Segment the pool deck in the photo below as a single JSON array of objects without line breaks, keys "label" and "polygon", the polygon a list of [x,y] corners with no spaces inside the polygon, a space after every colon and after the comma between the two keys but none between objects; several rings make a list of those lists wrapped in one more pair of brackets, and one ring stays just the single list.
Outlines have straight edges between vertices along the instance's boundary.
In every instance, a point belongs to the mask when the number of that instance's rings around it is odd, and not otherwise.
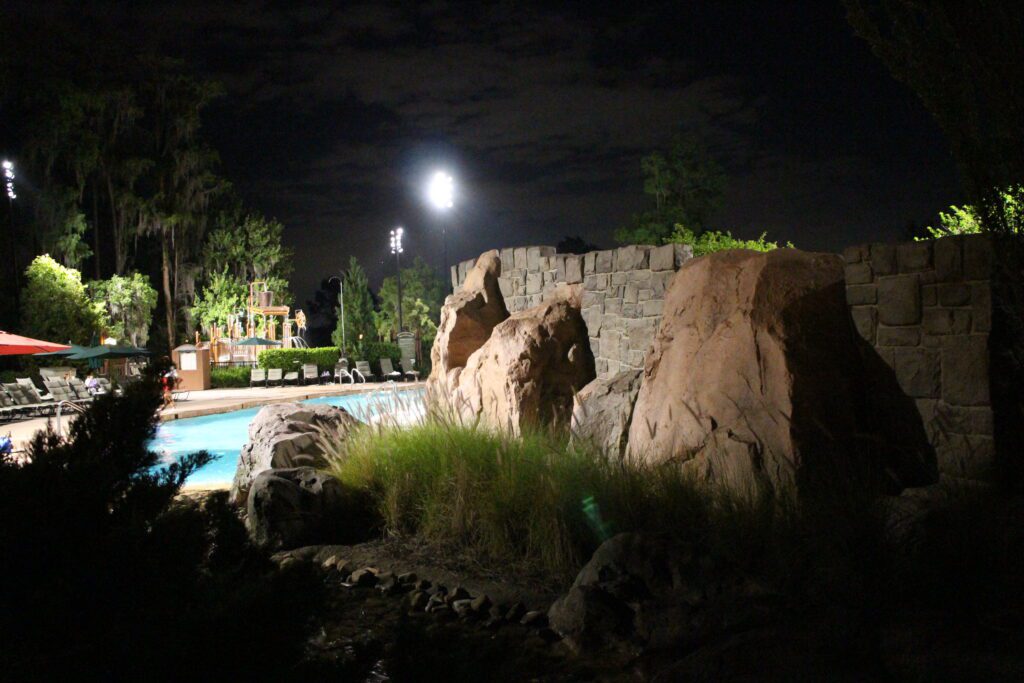
[{"label": "pool deck", "polygon": [[[173,408],[162,410],[160,416],[161,421],[166,421],[228,412],[270,404],[299,401],[315,398],[362,393],[392,386],[400,390],[422,387],[423,382],[378,383],[369,382],[357,384],[340,384],[272,387],[264,388],[239,388],[217,389],[189,393],[187,399],[177,401]],[[0,435],[10,433],[16,450],[22,449],[36,432],[44,429],[53,418],[43,417],[0,425]]]}]

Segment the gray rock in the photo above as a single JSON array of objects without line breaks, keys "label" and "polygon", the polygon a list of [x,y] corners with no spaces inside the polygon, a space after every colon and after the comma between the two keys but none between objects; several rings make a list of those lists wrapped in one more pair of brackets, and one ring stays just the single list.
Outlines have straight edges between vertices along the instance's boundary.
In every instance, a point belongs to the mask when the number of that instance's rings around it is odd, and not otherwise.
[{"label": "gray rock", "polygon": [[409,608],[416,611],[423,611],[427,606],[430,599],[424,591],[415,591],[410,593],[408,599]]},{"label": "gray rock", "polygon": [[461,600],[456,600],[451,603],[451,607],[456,614],[461,617],[468,617],[473,613],[472,606],[472,600],[468,599],[459,599]]},{"label": "gray rock", "polygon": [[523,626],[541,628],[547,626],[548,622],[548,616],[542,611],[537,610],[535,611],[530,611],[525,613],[519,623]]},{"label": "gray rock", "polygon": [[489,611],[492,603],[490,599],[487,595],[483,594],[478,596],[471,601],[471,607],[473,611],[479,614],[482,614]]},{"label": "gray rock", "polygon": [[316,436],[323,430],[342,438],[359,422],[342,408],[323,404],[283,403],[264,406],[249,425],[249,440],[243,447],[240,453],[230,495],[231,502],[240,506],[245,506],[253,480],[262,472],[271,469],[303,467],[321,467],[325,465],[324,452]]},{"label": "gray rock", "polygon": [[505,619],[510,622],[519,622],[526,613],[526,609],[524,604],[520,602],[517,602],[511,605],[505,615]]},{"label": "gray rock", "polygon": [[599,377],[586,385],[574,396],[572,419],[572,437],[574,441],[591,443],[607,454],[621,457],[625,453],[634,406],[642,381],[642,370],[625,370],[609,377]]},{"label": "gray rock", "polygon": [[267,470],[259,474],[253,483],[247,499],[246,527],[253,543],[271,549],[287,549],[318,542],[333,541],[345,543],[359,542],[372,536],[377,526],[371,504],[363,492],[345,486],[333,477],[309,467]]},{"label": "gray rock", "polygon": [[366,567],[357,570],[352,573],[349,580],[352,583],[359,586],[372,586],[376,584],[378,579],[377,575],[374,569]]}]

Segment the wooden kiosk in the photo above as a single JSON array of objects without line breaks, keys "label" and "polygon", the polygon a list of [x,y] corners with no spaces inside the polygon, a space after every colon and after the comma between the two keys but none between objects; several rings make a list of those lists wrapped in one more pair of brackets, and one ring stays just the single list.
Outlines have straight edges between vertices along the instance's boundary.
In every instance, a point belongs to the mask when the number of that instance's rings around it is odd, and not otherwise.
[{"label": "wooden kiosk", "polygon": [[174,349],[172,353],[172,359],[177,369],[178,381],[176,389],[182,391],[203,391],[211,389],[210,366],[210,349],[205,345],[184,344]]}]

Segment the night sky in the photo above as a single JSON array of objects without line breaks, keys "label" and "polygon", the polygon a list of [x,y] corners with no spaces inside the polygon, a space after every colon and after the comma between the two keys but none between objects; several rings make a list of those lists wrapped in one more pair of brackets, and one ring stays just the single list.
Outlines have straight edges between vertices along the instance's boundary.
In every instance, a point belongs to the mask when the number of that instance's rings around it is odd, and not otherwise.
[{"label": "night sky", "polygon": [[[431,170],[441,166],[455,175],[458,193],[448,232],[451,261],[466,259],[492,247],[555,243],[565,235],[580,235],[603,246],[613,246],[612,232],[645,205],[638,159],[683,132],[700,136],[730,175],[726,201],[713,226],[749,238],[761,232],[808,249],[835,250],[854,242],[902,238],[908,222],[933,222],[937,211],[962,198],[945,139],[911,92],[893,79],[848,26],[840,2],[719,2],[522,4],[378,3],[362,5],[322,2],[224,2],[184,3],[73,3],[60,13],[110,40],[130,41],[184,58],[198,73],[224,82],[228,95],[209,110],[207,136],[223,157],[223,170],[245,201],[286,224],[285,239],[297,254],[293,287],[300,303],[310,297],[320,279],[339,269],[351,253],[359,257],[375,282],[394,268],[387,254],[388,231],[399,223],[407,229],[406,252],[441,266],[440,222],[424,201],[424,185]],[[57,3],[24,10],[56,14]]]}]

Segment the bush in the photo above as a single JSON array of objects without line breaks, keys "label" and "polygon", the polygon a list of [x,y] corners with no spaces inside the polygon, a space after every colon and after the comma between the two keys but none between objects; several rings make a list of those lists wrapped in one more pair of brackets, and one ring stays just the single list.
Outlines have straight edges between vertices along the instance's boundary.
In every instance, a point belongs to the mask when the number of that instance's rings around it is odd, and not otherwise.
[{"label": "bush", "polygon": [[315,363],[319,369],[333,369],[340,357],[339,349],[335,347],[271,349],[261,351],[258,356],[258,364],[260,368],[268,369],[277,368],[287,371],[299,369],[302,365]]},{"label": "bush", "polygon": [[211,387],[215,389],[220,388],[227,388],[248,387],[250,382],[250,367],[213,367],[211,370]]},{"label": "bush", "polygon": [[272,572],[273,564],[248,543],[243,526],[222,492],[199,503],[178,500],[181,486],[191,473],[211,459],[206,453],[193,454],[167,466],[148,445],[154,435],[160,395],[156,372],[125,387],[123,397],[109,395],[98,398],[72,424],[68,439],[51,432],[39,432],[28,449],[28,462],[22,465],[0,456],[0,605],[0,632],[5,633],[0,665],[5,680],[107,679],[116,670],[119,678],[164,680],[184,655],[202,677],[219,678],[294,674],[301,655],[309,618],[320,601],[315,584]]},{"label": "bush", "polygon": [[379,370],[379,362],[381,358],[390,358],[394,364],[399,360],[401,354],[398,345],[390,342],[382,342],[378,341],[368,342],[362,342],[362,349],[363,355],[351,360],[367,360],[375,370]]},{"label": "bush", "polygon": [[[762,233],[756,240],[749,240],[733,237],[729,231],[724,232],[711,230],[703,232],[698,236],[691,230],[680,224],[676,224],[674,232],[664,240],[666,244],[671,243],[678,243],[692,245],[694,257],[719,251],[731,249],[744,249],[765,252],[778,248],[778,243],[766,240],[766,233]],[[785,246],[793,249],[793,244],[789,242]]]}]

